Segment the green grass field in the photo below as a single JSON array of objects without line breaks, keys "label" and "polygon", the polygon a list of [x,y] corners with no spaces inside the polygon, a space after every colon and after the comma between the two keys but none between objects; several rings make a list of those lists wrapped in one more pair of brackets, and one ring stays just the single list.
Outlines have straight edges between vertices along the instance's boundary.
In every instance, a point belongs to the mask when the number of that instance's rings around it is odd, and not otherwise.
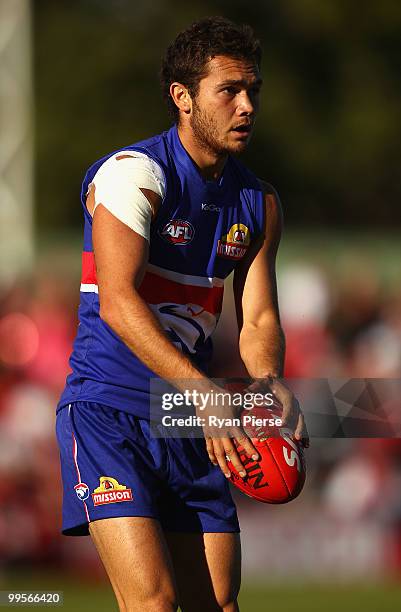
[{"label": "green grass field", "polygon": [[[311,612],[354,612],[359,609],[365,612],[389,612],[401,607],[401,584],[396,583],[380,584],[336,585],[314,585],[310,584],[281,586],[252,586],[245,583],[242,589],[240,599],[241,612]],[[103,583],[84,583],[60,576],[45,577],[41,575],[34,576],[13,575],[3,579],[0,584],[0,590],[24,589],[41,590],[45,588],[64,591],[64,601],[62,608],[64,612],[102,612],[118,610],[110,587]],[[35,609],[47,609],[42,606],[36,606]]]}]

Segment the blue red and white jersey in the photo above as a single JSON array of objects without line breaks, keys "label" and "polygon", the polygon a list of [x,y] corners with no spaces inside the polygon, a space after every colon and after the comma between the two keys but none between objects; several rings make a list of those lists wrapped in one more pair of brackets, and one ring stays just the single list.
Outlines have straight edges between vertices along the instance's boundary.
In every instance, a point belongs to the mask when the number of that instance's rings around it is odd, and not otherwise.
[{"label": "blue red and white jersey", "polygon": [[[252,241],[264,230],[264,199],[259,180],[237,160],[229,157],[219,181],[205,180],[181,143],[175,125],[170,130],[152,138],[121,149],[141,152],[153,159],[162,169],[165,179],[166,193],[159,210],[151,225],[150,237],[149,262],[139,292],[158,319],[172,343],[190,358],[194,364],[206,372],[212,355],[212,335],[221,312],[225,280],[245,255]],[[102,158],[90,167],[83,182],[81,196],[85,217],[84,242],[78,330],[70,361],[71,371],[58,407],[80,400],[98,402],[144,418],[149,417],[149,380],[156,375],[142,363],[109,326],[99,317],[99,303],[96,270],[92,241],[92,220],[85,203],[88,187],[100,166],[115,152]]]}]

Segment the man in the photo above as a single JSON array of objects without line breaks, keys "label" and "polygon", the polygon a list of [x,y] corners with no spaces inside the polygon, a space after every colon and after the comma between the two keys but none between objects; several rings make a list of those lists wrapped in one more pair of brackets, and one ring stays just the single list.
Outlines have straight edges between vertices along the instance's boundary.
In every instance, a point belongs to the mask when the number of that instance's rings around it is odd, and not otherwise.
[{"label": "man", "polygon": [[211,336],[221,310],[224,279],[235,269],[234,288],[240,334],[239,349],[251,378],[266,380],[284,405],[283,419],[295,421],[295,438],[306,438],[302,413],[290,392],[276,380],[283,368],[284,340],[279,321],[275,275],[275,258],[281,231],[281,212],[277,196],[232,156],[244,151],[253,128],[258,107],[261,50],[249,27],[236,25],[222,18],[208,18],[194,24],[180,34],[166,52],[161,73],[162,86],[176,124],[167,132],[104,157],[90,168],[83,183],[82,197],[85,219],[85,235],[79,328],[70,362],[72,370],[58,408],[57,425],[64,486],[63,533],[74,535],[91,534],[109,576],[121,610],[172,611],[179,605],[185,611],[236,610],[240,579],[240,549],[238,521],[225,476],[229,476],[227,456],[242,475],[246,475],[235,448],[240,441],[249,455],[257,456],[256,450],[240,428],[228,427],[223,436],[205,427],[205,439],[157,439],[151,436],[149,422],[149,379],[156,376],[175,381],[189,380],[197,390],[216,388],[205,374],[211,354]]}]

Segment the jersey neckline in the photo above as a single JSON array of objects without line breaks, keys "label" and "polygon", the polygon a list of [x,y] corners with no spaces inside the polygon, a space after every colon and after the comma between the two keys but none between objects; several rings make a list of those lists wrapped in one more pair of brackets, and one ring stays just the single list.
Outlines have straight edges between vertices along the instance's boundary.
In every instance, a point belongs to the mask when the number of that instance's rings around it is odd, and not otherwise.
[{"label": "jersey neckline", "polygon": [[220,190],[225,186],[230,157],[228,157],[221,174],[218,180],[215,181],[207,180],[203,177],[198,167],[181,142],[176,124],[174,124],[167,133],[168,141],[174,152],[176,161],[188,172],[190,173],[192,179],[197,179],[201,184],[209,189],[215,189]]}]

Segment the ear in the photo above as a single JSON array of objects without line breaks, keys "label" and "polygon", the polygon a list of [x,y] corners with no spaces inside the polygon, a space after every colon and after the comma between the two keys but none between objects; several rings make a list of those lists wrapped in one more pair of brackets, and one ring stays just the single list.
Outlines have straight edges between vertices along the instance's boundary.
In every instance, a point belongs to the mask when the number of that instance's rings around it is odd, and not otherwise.
[{"label": "ear", "polygon": [[179,110],[187,114],[191,113],[192,107],[192,100],[187,88],[182,84],[177,82],[173,82],[170,87],[170,94],[175,103]]}]

